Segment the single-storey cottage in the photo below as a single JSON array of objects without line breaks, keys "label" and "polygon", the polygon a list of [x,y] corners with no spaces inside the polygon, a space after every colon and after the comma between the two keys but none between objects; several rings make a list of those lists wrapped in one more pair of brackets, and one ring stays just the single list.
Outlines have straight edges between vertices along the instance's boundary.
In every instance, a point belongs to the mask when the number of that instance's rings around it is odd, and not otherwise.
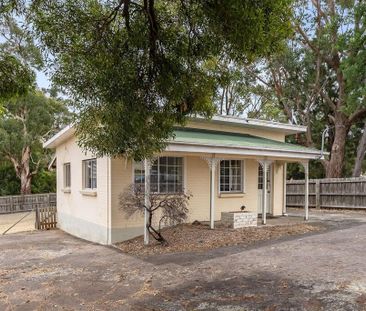
[{"label": "single-storey cottage", "polygon": [[[322,158],[322,151],[284,142],[286,136],[305,132],[307,127],[260,120],[221,116],[217,116],[209,120],[201,118],[191,118],[185,127],[176,127],[175,138],[169,142],[167,148],[152,161],[137,162],[123,157],[109,157],[97,158],[92,154],[83,151],[78,145],[73,126],[68,126],[45,143],[44,147],[55,149],[57,168],[57,195],[58,227],[65,231],[87,240],[103,244],[109,244],[129,239],[144,233],[144,215],[135,215],[129,218],[119,209],[119,197],[123,190],[133,183],[142,183],[148,175],[152,190],[163,194],[189,190],[192,195],[189,207],[189,221],[209,221],[213,229],[215,221],[220,220],[222,211],[239,211],[243,204],[248,210],[262,215],[262,222],[266,223],[266,215],[280,216],[285,212],[286,198],[286,162],[299,162],[304,166],[306,179],[308,179],[308,160]],[[306,199],[304,215],[308,219],[308,203]],[[307,194],[309,187],[304,187]]]}]

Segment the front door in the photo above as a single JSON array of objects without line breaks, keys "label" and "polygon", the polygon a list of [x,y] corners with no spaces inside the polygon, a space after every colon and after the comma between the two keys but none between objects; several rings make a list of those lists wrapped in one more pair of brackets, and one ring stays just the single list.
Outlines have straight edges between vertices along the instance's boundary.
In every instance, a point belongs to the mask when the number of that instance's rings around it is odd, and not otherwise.
[{"label": "front door", "polygon": [[[262,214],[262,210],[263,192],[263,169],[261,165],[259,163],[258,168],[258,214]],[[272,165],[269,165],[267,169],[267,209],[266,207],[267,213],[272,213],[271,191],[272,185]]]}]

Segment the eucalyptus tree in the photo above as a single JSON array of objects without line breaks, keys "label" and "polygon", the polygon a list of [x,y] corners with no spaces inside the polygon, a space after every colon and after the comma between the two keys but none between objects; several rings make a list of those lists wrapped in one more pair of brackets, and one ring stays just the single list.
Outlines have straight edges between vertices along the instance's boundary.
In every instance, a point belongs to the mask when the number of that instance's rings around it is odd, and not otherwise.
[{"label": "eucalyptus tree", "polygon": [[11,163],[13,167],[17,177],[20,181],[20,194],[26,194],[31,193],[31,186],[32,178],[38,173],[40,168],[46,166],[47,155],[47,151],[43,149],[42,144],[45,140],[67,123],[69,119],[69,114],[64,102],[56,99],[47,97],[43,93],[39,92],[32,92],[22,96],[18,96],[4,102],[4,112],[0,119],[0,160],[5,160]]},{"label": "eucalyptus tree", "polygon": [[[282,112],[278,118],[285,116],[288,122],[306,124],[308,129],[303,141],[299,141],[306,145],[320,147],[321,143],[322,131],[328,128],[328,137],[326,146],[330,152],[330,156],[322,161],[326,177],[341,177],[345,172],[345,161],[350,162],[353,158],[345,157],[347,147],[355,145],[346,143],[349,139],[358,139],[357,129],[366,117],[365,84],[366,69],[365,65],[366,37],[366,2],[357,0],[344,1],[328,0],[300,0],[295,2],[295,12],[293,20],[294,34],[287,43],[287,47],[274,55],[266,58],[266,62],[253,68],[248,67],[247,72],[257,78],[255,82],[262,85],[265,89],[274,91],[274,105],[281,108]],[[358,175],[365,153],[366,137],[360,139],[354,174]],[[350,164],[347,163],[347,172]]]},{"label": "eucalyptus tree", "polygon": [[25,28],[20,26],[22,18],[20,16],[23,12],[24,4],[19,1],[13,1],[2,1],[0,4],[0,103],[5,100],[13,96],[22,95],[34,89],[35,79],[34,69],[39,69],[42,63],[41,56],[33,41],[31,34]]},{"label": "eucalyptus tree", "polygon": [[38,37],[48,57],[48,63],[52,69],[53,81],[62,87],[75,102],[80,113],[75,125],[81,146],[99,155],[125,155],[138,159],[150,156],[165,147],[166,140],[172,137],[174,125],[184,124],[188,116],[196,114],[209,117],[217,110],[211,100],[219,82],[208,68],[209,63],[225,54],[233,61],[239,60],[249,62],[278,50],[291,31],[291,0],[250,0],[246,1],[236,0],[169,0],[58,0],[32,0],[31,17]]},{"label": "eucalyptus tree", "polygon": [[363,62],[365,58],[365,27],[366,5],[365,1],[359,0],[346,1],[324,0],[312,0],[310,6],[308,1],[300,1],[298,18],[294,22],[299,41],[315,58],[316,74],[312,88],[320,97],[329,112],[328,117],[331,124],[330,128],[332,140],[329,160],[323,160],[327,177],[341,177],[344,166],[346,141],[352,126],[363,120],[366,116],[365,85],[356,81],[365,81],[365,67]]}]

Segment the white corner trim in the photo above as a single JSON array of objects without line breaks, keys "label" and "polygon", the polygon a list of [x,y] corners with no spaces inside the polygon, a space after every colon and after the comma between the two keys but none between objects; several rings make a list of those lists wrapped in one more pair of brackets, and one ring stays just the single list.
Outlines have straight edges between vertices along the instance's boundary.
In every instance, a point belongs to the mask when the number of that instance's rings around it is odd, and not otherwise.
[{"label": "white corner trim", "polygon": [[97,191],[93,189],[82,189],[84,190],[80,190],[80,192],[82,195],[96,197],[97,195]]}]

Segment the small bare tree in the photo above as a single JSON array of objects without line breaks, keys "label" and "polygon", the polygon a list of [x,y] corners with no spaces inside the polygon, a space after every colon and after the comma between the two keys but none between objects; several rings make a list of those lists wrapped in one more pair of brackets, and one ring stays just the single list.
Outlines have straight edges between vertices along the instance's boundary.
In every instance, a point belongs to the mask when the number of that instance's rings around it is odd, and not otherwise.
[{"label": "small bare tree", "polygon": [[[131,184],[120,196],[120,207],[127,215],[128,218],[137,213],[143,213],[147,211],[149,216],[146,225],[148,232],[152,237],[163,245],[167,245],[168,243],[166,239],[162,235],[161,230],[162,226],[172,226],[183,223],[188,219],[188,202],[192,195],[183,191],[178,193],[168,193],[164,194],[151,192],[149,195],[149,206],[146,206],[145,201],[145,195],[144,186]],[[154,225],[153,221],[156,217],[160,217],[158,221]],[[153,227],[157,225],[157,229]]]}]

